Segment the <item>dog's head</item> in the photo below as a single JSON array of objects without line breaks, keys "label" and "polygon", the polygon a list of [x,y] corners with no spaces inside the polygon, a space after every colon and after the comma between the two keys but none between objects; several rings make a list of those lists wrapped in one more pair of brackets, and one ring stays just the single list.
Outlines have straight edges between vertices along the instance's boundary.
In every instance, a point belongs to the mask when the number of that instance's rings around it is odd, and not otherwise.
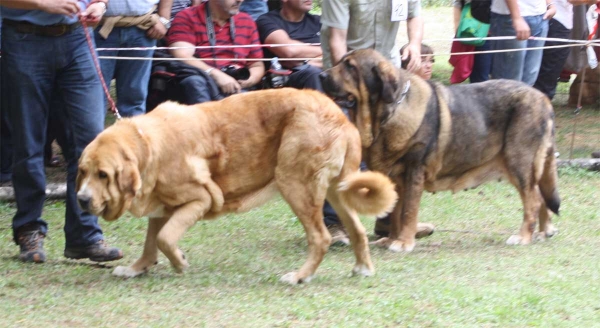
[{"label": "dog's head", "polygon": [[388,60],[375,50],[369,49],[351,51],[343,57],[337,65],[321,73],[320,77],[325,91],[338,105],[349,110],[350,118],[355,124],[360,132],[363,147],[369,147],[378,134],[380,123],[386,120],[392,113],[395,104],[402,93],[401,89],[408,77],[406,76]]},{"label": "dog's head", "polygon": [[[139,136],[131,135],[118,126],[112,126],[103,132],[85,148],[80,158],[76,183],[77,198],[80,206],[83,210],[102,217],[108,221],[116,220],[130,207],[134,198],[140,190],[142,185],[138,165],[138,155],[136,149],[143,138]],[[119,122],[115,125],[123,125],[128,122]]]}]

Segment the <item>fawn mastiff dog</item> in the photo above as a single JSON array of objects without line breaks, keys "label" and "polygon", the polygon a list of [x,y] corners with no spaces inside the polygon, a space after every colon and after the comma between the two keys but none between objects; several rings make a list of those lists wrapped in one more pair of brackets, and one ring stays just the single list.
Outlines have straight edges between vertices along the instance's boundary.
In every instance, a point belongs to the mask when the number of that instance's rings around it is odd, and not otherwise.
[{"label": "fawn mastiff dog", "polygon": [[130,266],[114,268],[114,276],[133,277],[142,274],[156,263],[159,249],[169,260],[176,272],[181,272],[189,265],[177,243],[187,229],[200,220],[212,219],[227,212],[243,212],[262,204],[278,191],[286,200],[304,227],[308,244],[308,259],[298,271],[285,274],[280,280],[292,284],[310,281],[330,244],[331,238],[323,222],[322,207],[326,198],[331,203],[348,231],[356,259],[353,273],[367,276],[373,274],[366,233],[356,213],[376,215],[391,211],[397,198],[394,185],[387,176],[376,172],[360,172],[361,149],[359,132],[330,98],[318,92],[285,88],[276,90],[258,91],[232,96],[220,101],[187,106],[167,101],[146,115],[119,121],[104,131],[86,147],[80,159],[77,180],[77,196],[81,207],[109,221],[117,220],[126,210],[137,217],[148,216],[148,228],[142,256]]},{"label": "fawn mastiff dog", "polygon": [[415,246],[415,236],[419,203],[423,190],[433,192],[447,190],[454,192],[477,186],[487,181],[505,178],[518,189],[523,205],[524,219],[519,234],[507,239],[507,244],[529,244],[532,240],[536,222],[539,216],[539,238],[552,236],[556,231],[551,223],[549,209],[558,215],[560,201],[557,189],[553,110],[551,103],[542,93],[520,82],[505,80],[495,80],[482,83],[446,87],[438,83],[428,82],[404,70],[399,69],[374,50],[357,50],[346,55],[339,64],[320,74],[326,93],[342,106],[348,108],[350,116],[360,132],[364,157],[369,168],[389,175],[396,184],[399,199],[391,216],[391,229],[389,237],[378,240],[376,244],[394,251],[411,251]]}]

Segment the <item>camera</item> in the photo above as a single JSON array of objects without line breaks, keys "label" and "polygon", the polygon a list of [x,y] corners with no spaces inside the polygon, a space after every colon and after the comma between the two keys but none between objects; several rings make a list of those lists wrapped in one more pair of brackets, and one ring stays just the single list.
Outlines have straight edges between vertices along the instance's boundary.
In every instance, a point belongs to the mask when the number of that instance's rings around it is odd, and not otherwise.
[{"label": "camera", "polygon": [[246,80],[250,77],[250,73],[248,69],[249,68],[243,67],[240,68],[234,65],[228,65],[228,66],[221,68],[221,71],[227,74],[236,80]]}]

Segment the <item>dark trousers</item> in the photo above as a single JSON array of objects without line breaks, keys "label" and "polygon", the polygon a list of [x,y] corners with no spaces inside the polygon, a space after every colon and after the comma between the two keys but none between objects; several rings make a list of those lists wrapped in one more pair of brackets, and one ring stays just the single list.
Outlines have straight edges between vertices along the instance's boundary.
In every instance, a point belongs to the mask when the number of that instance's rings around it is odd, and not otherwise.
[{"label": "dark trousers", "polygon": [[8,113],[8,109],[5,104],[5,100],[3,97],[0,101],[0,182],[6,182],[11,180],[12,174],[12,155],[13,147],[11,137],[11,130],[9,122]]},{"label": "dark trousers", "polygon": [[[484,82],[490,79],[490,75],[491,71],[493,54],[489,53],[481,54],[475,54],[474,59],[473,68],[469,78],[470,83]],[[482,46],[475,47],[475,51],[486,51],[491,49],[491,41],[486,41]]]},{"label": "dark trousers", "polygon": [[289,78],[286,86],[295,88],[300,89],[312,89],[317,90],[323,92],[321,81],[319,75],[322,71],[322,69],[314,66],[308,65],[304,65],[302,69],[298,70],[292,69],[293,73],[289,75]]},{"label": "dark trousers", "polygon": [[[50,37],[19,33],[14,27],[2,25],[2,98],[12,130],[13,154],[13,175],[12,179],[17,206],[17,210],[12,222],[13,232],[26,225],[36,225],[42,233],[47,234],[47,223],[41,218],[45,197],[46,182],[43,157],[49,116],[60,119],[69,132],[64,138],[58,137],[68,166],[65,223],[64,228],[67,248],[90,245],[103,238],[97,217],[86,212],[82,212],[77,203],[75,185],[79,157],[85,147],[103,128],[104,116],[103,93],[86,40],[83,28],[78,28],[61,36]],[[59,97],[62,106],[52,106],[55,97]],[[52,55],[47,54],[48,49],[53,49]]]},{"label": "dark trousers", "polygon": [[[544,49],[540,70],[536,81],[533,86],[545,94],[551,99],[554,97],[559,77],[563,67],[569,55],[570,48],[556,48],[552,49]],[[572,32],[554,18],[549,23],[549,27],[548,38],[560,38],[569,39]],[[546,41],[545,46],[563,45],[563,42],[550,41]]]}]

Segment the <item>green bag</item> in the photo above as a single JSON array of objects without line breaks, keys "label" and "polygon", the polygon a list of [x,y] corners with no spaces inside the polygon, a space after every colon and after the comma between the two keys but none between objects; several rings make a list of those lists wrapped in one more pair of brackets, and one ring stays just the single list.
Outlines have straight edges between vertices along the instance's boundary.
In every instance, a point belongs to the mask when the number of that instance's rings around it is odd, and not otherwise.
[{"label": "green bag", "polygon": [[[488,36],[490,25],[482,22],[474,18],[471,14],[471,4],[467,2],[464,6],[461,13],[461,16],[457,32],[456,38],[483,38]],[[473,40],[471,41],[459,41],[462,43],[471,45],[480,46],[484,44],[486,40]]]}]

